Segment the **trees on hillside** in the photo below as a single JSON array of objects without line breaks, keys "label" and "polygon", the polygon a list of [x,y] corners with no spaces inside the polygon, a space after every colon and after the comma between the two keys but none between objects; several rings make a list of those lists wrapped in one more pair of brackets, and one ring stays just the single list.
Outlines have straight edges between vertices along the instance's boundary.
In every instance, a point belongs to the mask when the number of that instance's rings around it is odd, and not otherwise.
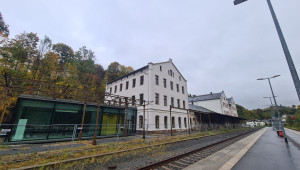
[{"label": "trees on hillside", "polygon": [[[258,120],[266,119],[270,119],[272,118],[271,111],[269,107],[264,109],[257,109],[249,110],[240,105],[237,104],[237,110],[239,117],[247,119],[260,119]],[[293,107],[279,106],[279,112],[281,115],[285,115],[284,114],[288,116],[294,115],[296,113],[296,109],[295,106]],[[273,111],[275,115],[273,116],[277,117],[277,113],[275,109],[276,108],[272,108],[274,109]]]},{"label": "trees on hillside", "polygon": [[23,94],[30,94],[51,97],[65,98],[79,100],[85,100],[92,97],[99,99],[104,98],[106,82],[117,78],[133,71],[132,67],[122,65],[116,62],[111,63],[106,71],[100,64],[95,64],[95,53],[90,49],[84,46],[75,51],[69,45],[62,43],[52,44],[52,40],[46,36],[41,40],[36,33],[31,33],[24,32],[12,38],[8,37],[9,33],[8,26],[4,22],[1,13],[0,14],[0,74],[0,125],[3,119],[4,114],[8,115],[14,106],[18,95]]},{"label": "trees on hillside", "polygon": [[9,35],[9,30],[8,27],[10,27],[6,24],[5,23],[1,13],[0,11],[0,34],[7,36]]},{"label": "trees on hillside", "polygon": [[112,62],[108,67],[107,69],[106,76],[107,81],[109,82],[116,79],[133,71],[135,70],[133,68],[129,66],[127,67],[118,63],[119,62]]}]

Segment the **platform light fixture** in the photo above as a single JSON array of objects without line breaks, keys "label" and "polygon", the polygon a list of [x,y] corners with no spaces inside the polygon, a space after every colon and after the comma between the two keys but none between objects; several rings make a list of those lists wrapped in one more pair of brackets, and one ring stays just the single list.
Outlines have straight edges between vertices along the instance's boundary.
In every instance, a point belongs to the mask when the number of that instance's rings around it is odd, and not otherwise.
[{"label": "platform light fixture", "polygon": [[277,75],[270,77],[256,79],[259,80],[268,80],[272,94],[273,99],[275,104],[276,109],[278,118],[280,123],[280,127],[284,135],[285,141],[286,142],[288,142],[287,139],[285,131],[283,125],[281,117],[279,111],[277,103],[275,97],[272,87],[270,80],[270,79],[275,78],[280,76],[281,75]]},{"label": "platform light fixture", "polygon": [[[277,18],[275,12],[273,8],[270,0],[266,0],[270,11],[276,28],[281,44],[287,61],[289,68],[294,84],[298,96],[299,102],[300,100],[300,81],[297,72],[296,68],[293,61],[290,53],[286,42],[281,29]],[[237,5],[246,1],[248,0],[234,0],[234,5]]]}]

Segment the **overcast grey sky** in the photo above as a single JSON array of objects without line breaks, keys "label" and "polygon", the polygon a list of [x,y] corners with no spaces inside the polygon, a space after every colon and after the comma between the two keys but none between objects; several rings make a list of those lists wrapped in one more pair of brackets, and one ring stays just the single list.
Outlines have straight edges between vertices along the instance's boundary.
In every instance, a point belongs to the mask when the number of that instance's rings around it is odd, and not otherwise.
[{"label": "overcast grey sky", "polygon": [[[106,68],[112,61],[117,61],[121,64],[137,69],[145,65],[149,62],[162,62],[172,58],[174,63],[188,81],[188,89],[189,93],[198,95],[207,93],[224,91],[228,97],[234,97],[236,103],[250,109],[264,108],[270,103],[262,96],[272,96],[267,81],[256,81],[257,78],[280,74],[281,76],[271,81],[279,104],[286,105],[300,105],[292,80],[284,54],[267,5],[266,0],[250,0],[234,7],[233,0],[103,0],[76,1],[72,0],[29,0],[23,1],[9,0],[1,0],[0,10],[6,23],[10,25],[10,38],[24,31],[37,33],[40,38],[47,34],[55,44],[61,42],[69,45],[75,50],[84,45],[95,52],[97,62]],[[271,0],[287,42],[296,67],[299,74],[300,66],[300,9],[300,0]]]}]

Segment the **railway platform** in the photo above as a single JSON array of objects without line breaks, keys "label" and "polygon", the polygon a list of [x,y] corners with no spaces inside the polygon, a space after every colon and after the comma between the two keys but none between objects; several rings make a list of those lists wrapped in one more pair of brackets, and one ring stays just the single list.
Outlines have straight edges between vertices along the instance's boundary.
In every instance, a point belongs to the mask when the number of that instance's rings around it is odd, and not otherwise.
[{"label": "railway platform", "polygon": [[286,128],[287,137],[289,142],[285,143],[284,139],[276,135],[278,134],[271,129],[273,128],[264,128],[253,134],[211,155],[185,168],[185,170],[215,170],[219,169],[222,170],[226,170],[230,169],[237,170],[244,169],[242,170],[265,169],[289,169],[293,170],[300,169],[300,133]]}]

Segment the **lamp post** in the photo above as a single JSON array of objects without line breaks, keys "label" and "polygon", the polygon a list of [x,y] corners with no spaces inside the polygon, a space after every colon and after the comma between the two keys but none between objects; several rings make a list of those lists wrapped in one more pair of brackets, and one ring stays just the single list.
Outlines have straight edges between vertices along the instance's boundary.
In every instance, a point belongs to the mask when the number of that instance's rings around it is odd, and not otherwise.
[{"label": "lamp post", "polygon": [[272,100],[271,98],[273,97],[264,97],[262,98],[266,98],[270,99],[270,104],[271,102],[270,109],[272,118],[273,128],[274,131],[274,127],[278,130],[279,129],[278,124],[277,118],[276,120],[275,118],[273,109],[273,105]]},{"label": "lamp post", "polygon": [[285,141],[288,142],[287,139],[284,128],[282,122],[281,118],[277,104],[273,90],[271,84],[270,79],[275,78],[281,76],[279,75],[275,75],[275,76],[264,78],[260,78],[256,80],[268,80],[272,94],[276,109],[278,118],[279,120],[279,126],[281,129],[284,135]]},{"label": "lamp post", "polygon": [[[274,22],[279,38],[285,55],[290,71],[293,81],[295,86],[299,101],[300,101],[300,81],[294,64],[291,56],[289,50],[282,32],[278,21],[273,8],[270,0],[267,0],[268,5]],[[237,5],[246,1],[248,0],[234,0],[234,5]]]}]

